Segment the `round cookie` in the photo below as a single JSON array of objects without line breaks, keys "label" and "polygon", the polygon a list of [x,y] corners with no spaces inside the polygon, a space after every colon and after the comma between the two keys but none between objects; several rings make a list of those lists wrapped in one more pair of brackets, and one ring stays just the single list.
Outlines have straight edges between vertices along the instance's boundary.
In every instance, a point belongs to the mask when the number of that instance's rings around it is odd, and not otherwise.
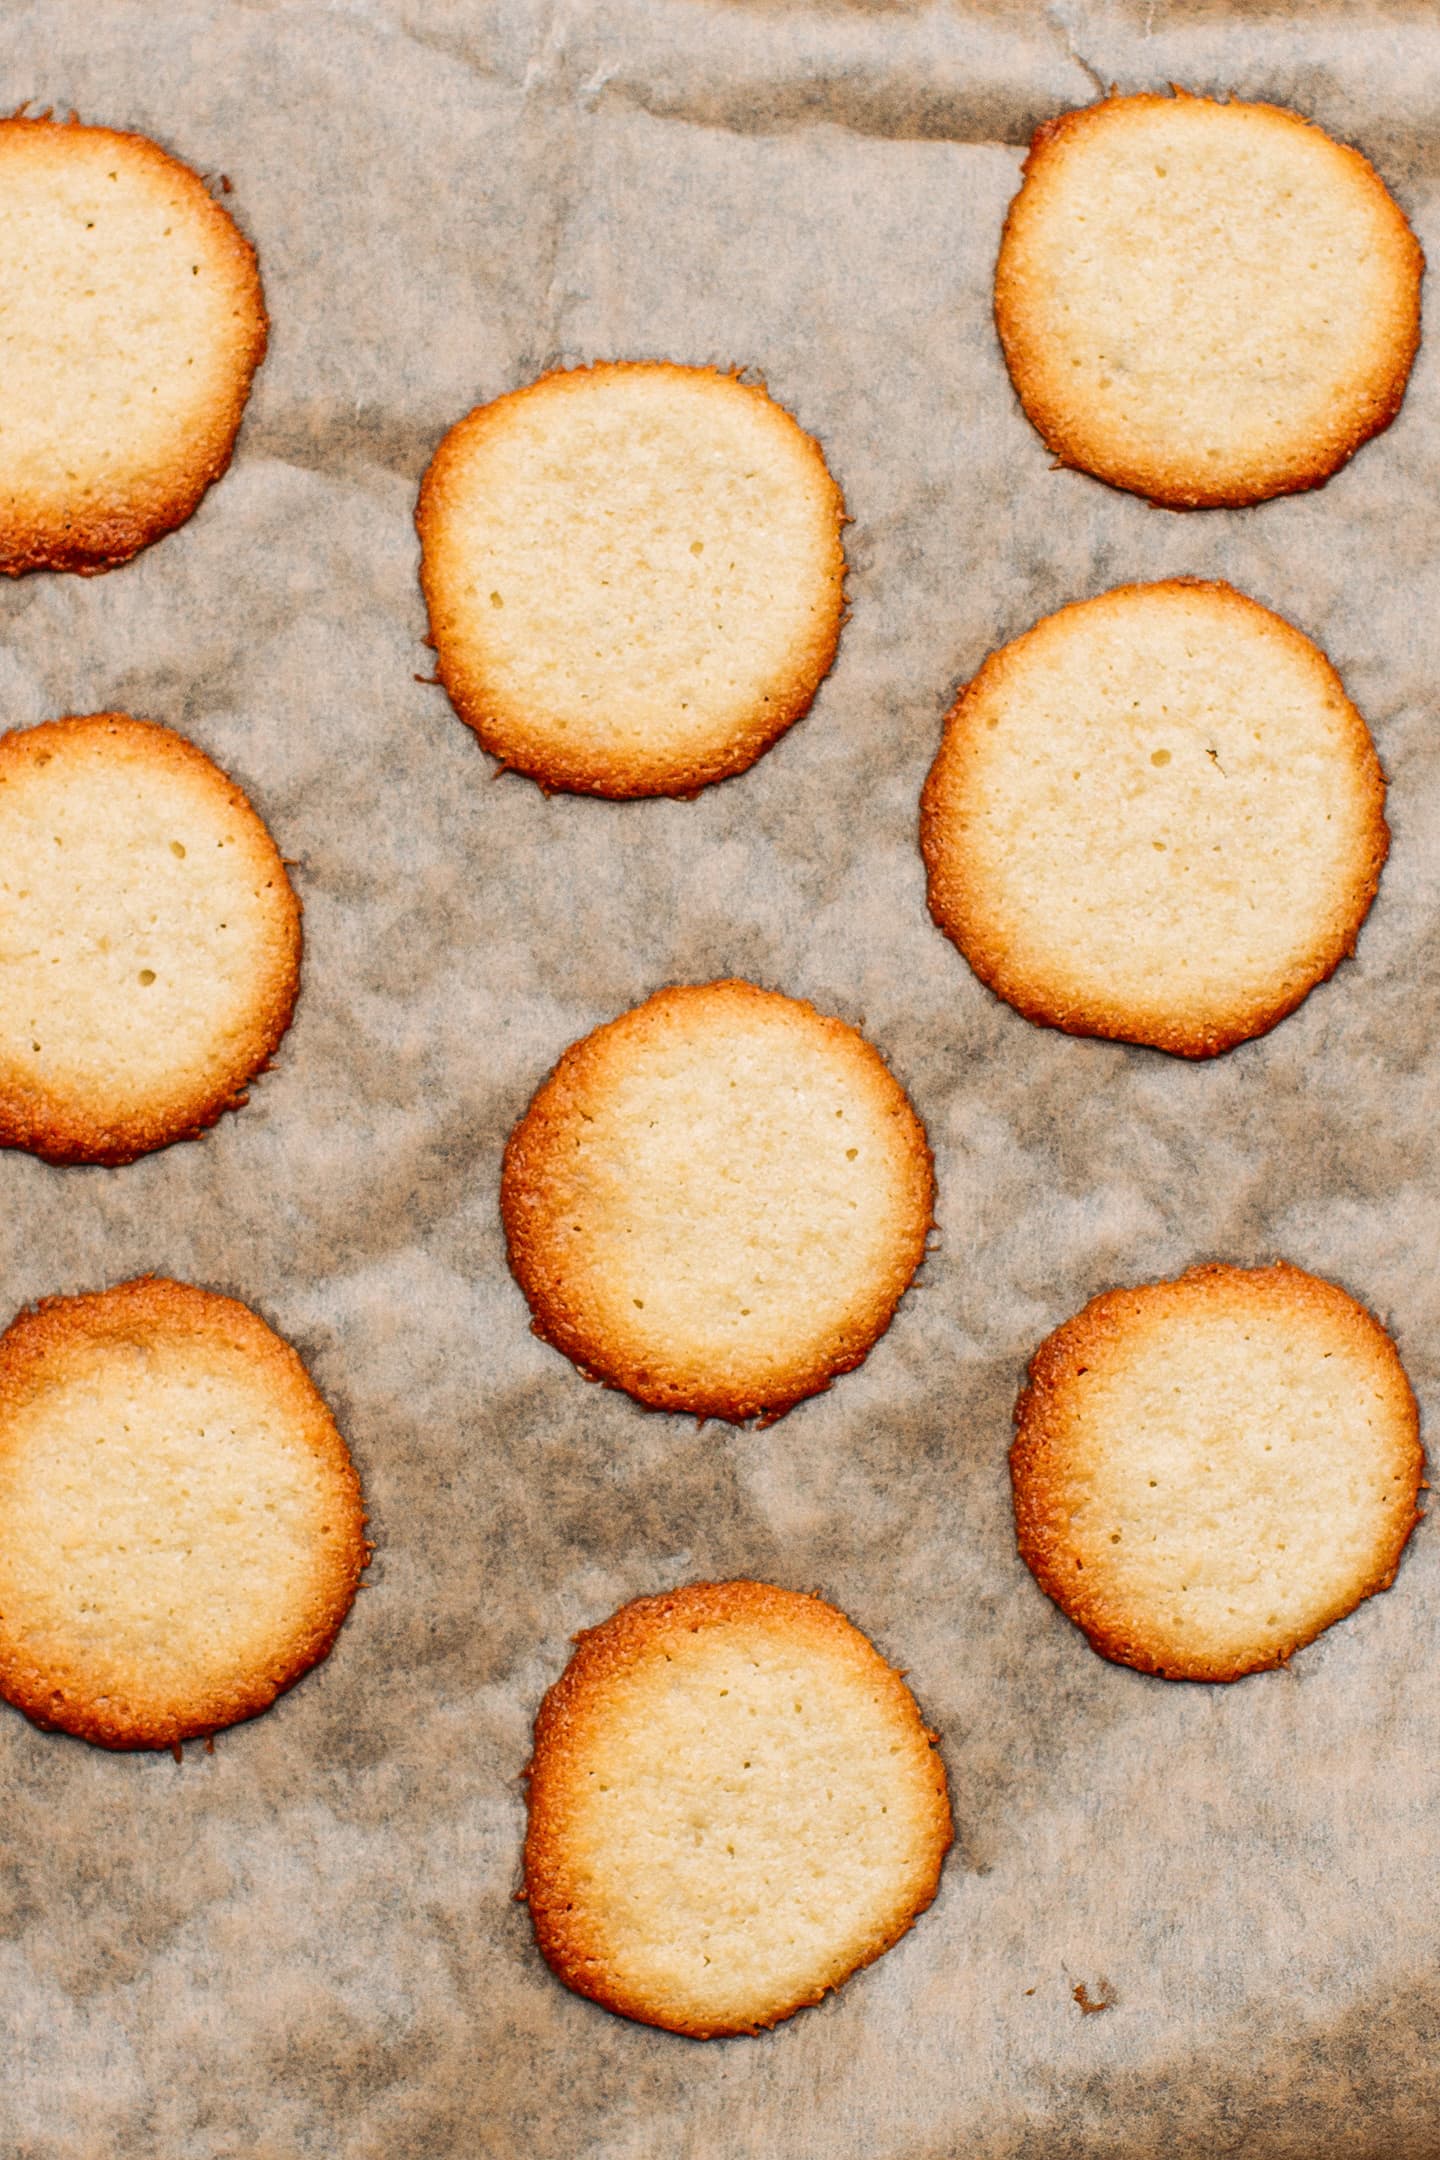
[{"label": "round cookie", "polygon": [[1273,1027],[1352,952],[1388,850],[1384,780],[1366,727],[1321,650],[1279,617],[1223,584],[1174,580],[1120,589],[1062,609],[989,657],[955,704],[923,795],[921,830],[931,913],[983,981],[1031,1020],[1072,1032],[1145,1044],[1188,1057],[1208,1057]]},{"label": "round cookie", "polygon": [[56,720],[0,737],[0,1145],[26,1148],[52,1162],[117,1164],[201,1130],[246,1100],[246,1084],[266,1065],[288,1025],[297,993],[301,943],[299,907],[272,839],[245,797],[194,744],[155,723],[113,713]]},{"label": "round cookie", "polygon": [[566,1985],[627,2017],[700,2038],[772,2027],[890,1948],[933,1899],[952,1832],[943,1762],[903,1680],[842,1614],[817,1598],[749,1581],[694,1584],[632,1603],[580,1638],[574,1658],[538,1713],[529,1788],[524,1890],[541,1952]]},{"label": "round cookie", "polygon": [[147,1277],[92,1295],[51,1299],[20,1315],[0,1340],[0,1694],[35,1721],[111,1748],[166,1747],[257,1714],[327,1654],[349,1609],[368,1555],[361,1490],[344,1442],[294,1350],[242,1303],[185,1284]]},{"label": "round cookie", "polygon": [[662,363],[607,363],[550,374],[473,412],[445,436],[424,479],[417,512],[424,589],[440,681],[488,752],[546,787],[616,797],[686,794],[747,769],[809,706],[835,655],[843,609],[842,499],[816,443],[761,389],[715,370]]},{"label": "round cookie", "polygon": [[0,570],[12,575],[43,568],[96,572],[112,567],[185,521],[229,462],[254,371],[265,354],[267,325],[254,251],[196,174],[141,135],[18,116],[0,123],[0,286],[5,362],[0,378]]},{"label": "round cookie", "polygon": [[1367,159],[1295,114],[1272,105],[1216,102],[1183,94],[1112,97],[1049,122],[1036,133],[1006,224],[996,271],[995,315],[1011,376],[1026,413],[1059,461],[1172,507],[1236,506],[1319,485],[1397,414],[1419,341],[1422,253],[1404,217]]},{"label": "round cookie", "polygon": [[1176,1279],[1100,1295],[1040,1345],[1017,1407],[1011,1465],[1019,1548],[1037,1580],[1105,1657],[1165,1677],[1225,1682],[1280,1663],[1393,1579],[1412,1527],[1424,1468],[1415,1401],[1393,1344],[1382,1326],[1344,1290],[1284,1263],[1256,1270],[1203,1265]]},{"label": "round cookie", "polygon": [[500,1194],[512,1268],[532,1308],[534,1329],[589,1373],[652,1407],[730,1419],[774,1418],[860,1362],[883,1332],[922,1259],[933,1218],[934,1176],[923,1127],[879,1054],[853,1029],[806,1004],[735,980],[663,990],[571,1047],[539,1090],[507,1146]]}]

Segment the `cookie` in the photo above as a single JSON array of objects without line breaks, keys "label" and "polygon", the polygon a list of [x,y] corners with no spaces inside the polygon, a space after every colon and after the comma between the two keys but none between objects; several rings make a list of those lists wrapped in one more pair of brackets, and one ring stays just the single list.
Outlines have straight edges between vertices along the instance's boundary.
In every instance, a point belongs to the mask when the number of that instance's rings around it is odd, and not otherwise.
[{"label": "cookie", "polygon": [[1005,227],[995,280],[995,317],[1012,379],[1026,413],[1058,461],[1172,507],[1238,506],[1320,485],[1398,413],[1419,339],[1422,253],[1402,213],[1367,159],[1294,113],[1268,104],[1224,103],[1183,94],[1112,97],[1049,122],[1036,133]]},{"label": "cookie", "polygon": [[242,1303],[180,1282],[145,1277],[96,1294],[51,1299],[20,1315],[0,1340],[0,1694],[37,1723],[116,1749],[167,1747],[258,1714],[327,1654],[350,1607],[367,1557],[361,1489],[344,1442],[294,1350]]},{"label": "cookie", "polygon": [[1041,1344],[1017,1407],[1011,1466],[1020,1552],[1041,1585],[1106,1658],[1166,1677],[1225,1682],[1278,1664],[1392,1580],[1411,1530],[1424,1468],[1415,1400],[1389,1335],[1345,1290],[1284,1263],[1251,1271],[1226,1265],[1200,1266],[1177,1279],[1100,1295]]},{"label": "cookie", "polygon": [[1062,609],[989,657],[955,704],[923,795],[921,833],[931,913],[984,982],[1031,1020],[1078,1034],[1116,1038],[1199,1059],[1271,1029],[1352,952],[1388,851],[1384,779],[1365,725],[1323,653],[1289,623],[1223,584],[1173,580],[1123,588]]},{"label": "cookie", "polygon": [[584,1370],[652,1407],[728,1419],[774,1418],[862,1361],[886,1327],[923,1257],[935,1197],[931,1160],[921,1123],[878,1053],[853,1029],[801,1002],[735,980],[665,989],[568,1049],[509,1139],[500,1196],[512,1268],[532,1308],[534,1329]]},{"label": "cookie", "polygon": [[162,725],[112,713],[56,720],[0,737],[0,1145],[25,1148],[54,1163],[120,1163],[200,1131],[246,1100],[247,1083],[266,1065],[289,1023],[298,989],[301,912],[275,844],[242,792],[195,746]]},{"label": "cookie", "polygon": [[267,324],[254,252],[196,173],[141,135],[17,116],[0,124],[0,262],[5,364],[0,377],[0,571],[13,575],[44,568],[92,573],[113,567],[185,521],[228,465],[255,369],[265,355]]},{"label": "cookie", "polygon": [[715,370],[660,363],[605,363],[550,374],[473,412],[446,435],[425,477],[417,513],[424,589],[440,678],[457,711],[492,755],[548,788],[615,797],[683,795],[747,769],[808,708],[835,655],[843,608],[842,499],[816,443],[761,389]]},{"label": "cookie", "polygon": [[889,1949],[933,1899],[952,1834],[944,1765],[905,1683],[843,1614],[817,1598],[753,1582],[699,1583],[633,1602],[581,1637],[569,1667],[540,1705],[529,1782],[524,1892],[542,1954],[565,1984],[624,2016],[696,2037],[757,2031],[789,2016]]}]

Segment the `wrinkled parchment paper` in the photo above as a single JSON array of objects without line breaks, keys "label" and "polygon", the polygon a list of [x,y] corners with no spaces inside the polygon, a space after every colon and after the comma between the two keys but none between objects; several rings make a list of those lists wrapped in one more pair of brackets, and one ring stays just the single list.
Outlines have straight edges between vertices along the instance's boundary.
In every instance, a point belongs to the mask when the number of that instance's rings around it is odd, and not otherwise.
[{"label": "wrinkled parchment paper", "polygon": [[[1167,514],[1050,465],[1010,394],[989,316],[997,233],[1033,126],[1104,87],[1184,86],[1291,102],[1369,152],[1440,261],[1440,21],[1417,0],[1358,6],[994,0],[369,0],[187,7],[52,0],[0,14],[0,104],[30,99],[149,133],[212,177],[258,247],[274,331],[231,472],[185,529],[108,577],[33,576],[0,592],[0,723],[118,706],[180,727],[242,781],[297,868],[307,939],[301,1006],[274,1070],[209,1137],[115,1172],[0,1157],[0,1319],[28,1300],[157,1269],[240,1294],[299,1345],[353,1445],[371,1507],[376,1561],[332,1658],[265,1717],[172,1758],[107,1755],[0,1711],[0,2148],[9,2160],[579,2160],[1209,2160],[1424,2160],[1440,2151],[1440,1561],[1430,1525],[1418,1530],[1395,1585],[1278,1672],[1227,1689],[1160,1683],[1100,1662],[1015,1557],[1005,1462],[1015,1391],[1034,1344],[1094,1292],[1213,1258],[1292,1260],[1343,1281],[1392,1325],[1436,1445],[1440,954],[1440,343],[1426,341],[1399,422],[1321,492],[1240,513]],[[1356,959],[1272,1035],[1206,1067],[1038,1031],[984,992],[925,915],[915,804],[948,701],[988,649],[1068,599],[1174,572],[1227,577],[1320,640],[1369,719],[1389,778],[1394,850]],[[851,620],[814,710],[753,772],[688,803],[555,800],[491,768],[427,674],[411,510],[424,463],[454,418],[555,361],[655,355],[754,369],[820,439],[848,500]],[[697,2044],[615,2020],[551,1979],[515,1901],[530,1720],[576,1629],[677,1580],[738,1573],[824,1591],[901,1666],[944,1742],[959,1832],[936,1906],[883,1961],[770,2037]],[[761,1434],[643,1413],[531,1338],[496,1220],[502,1140],[563,1046],[666,981],[740,972],[863,1024],[911,1092],[937,1152],[942,1241],[868,1364]]]}]

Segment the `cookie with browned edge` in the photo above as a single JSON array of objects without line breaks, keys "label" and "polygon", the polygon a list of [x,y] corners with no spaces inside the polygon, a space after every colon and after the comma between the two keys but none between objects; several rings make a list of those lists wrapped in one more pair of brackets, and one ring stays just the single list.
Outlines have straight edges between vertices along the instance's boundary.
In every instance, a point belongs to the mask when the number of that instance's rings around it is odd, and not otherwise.
[{"label": "cookie with browned edge", "polygon": [[185,521],[228,465],[255,370],[266,352],[267,324],[254,250],[196,173],[143,135],[18,116],[0,123],[0,486],[0,570],[11,575],[46,568],[92,573],[110,568]]},{"label": "cookie with browned edge", "polygon": [[200,1131],[246,1100],[247,1085],[270,1059],[290,1020],[299,986],[300,910],[276,845],[244,795],[193,743],[157,723],[109,713],[52,721],[0,737],[0,1146],[23,1147],[55,1163],[120,1163]]},{"label": "cookie with browned edge", "polygon": [[1368,160],[1295,113],[1275,106],[1177,95],[1112,96],[1039,128],[1007,219],[995,276],[995,315],[1011,376],[1026,413],[1058,460],[1170,507],[1239,506],[1321,484],[1398,413],[1419,339],[1422,252],[1403,214]]},{"label": "cookie with browned edge", "polygon": [[1287,622],[1224,584],[1172,580],[1122,588],[1062,609],[991,655],[957,700],[923,794],[921,829],[931,913],[983,982],[1032,1020],[1070,1032],[1145,1044],[1189,1058],[1208,1057],[1272,1028],[1352,952],[1388,851],[1384,779],[1366,726],[1321,650]]},{"label": "cookie with browned edge", "polygon": [[440,681],[487,751],[546,787],[614,797],[687,794],[747,769],[809,706],[834,657],[843,611],[842,500],[817,444],[763,389],[713,369],[627,361],[554,372],[471,413],[445,436],[426,474],[417,511],[424,587]]},{"label": "cookie with browned edge", "polygon": [[892,1946],[933,1899],[952,1834],[944,1764],[907,1687],[850,1620],[818,1598],[750,1581],[696,1584],[633,1602],[579,1638],[575,1656],[538,1711],[529,1784],[524,1890],[541,1952],[565,1984],[624,2016],[700,2038],[768,2028],[833,1988]]},{"label": "cookie with browned edge", "polygon": [[851,1027],[793,999],[735,980],[665,989],[568,1049],[509,1139],[500,1196],[512,1268],[532,1308],[534,1329],[586,1371],[652,1407],[730,1419],[773,1418],[861,1361],[885,1329],[923,1257],[935,1195],[930,1154],[919,1118],[877,1051]]},{"label": "cookie with browned edge", "polygon": [[1278,1664],[1393,1580],[1412,1527],[1424,1468],[1415,1400],[1390,1335],[1368,1311],[1336,1285],[1279,1261],[1265,1269],[1203,1265],[1174,1280],[1106,1292],[1052,1334],[1035,1354],[1017,1409],[1011,1468],[1020,1551],[1041,1586],[1109,1659],[1170,1678],[1227,1681]]},{"label": "cookie with browned edge", "polygon": [[184,1283],[145,1277],[96,1294],[51,1299],[20,1315],[0,1339],[0,1694],[38,1723],[116,1749],[167,1747],[258,1714],[327,1654],[351,1605],[368,1553],[361,1488],[344,1442],[296,1352],[243,1303]]}]

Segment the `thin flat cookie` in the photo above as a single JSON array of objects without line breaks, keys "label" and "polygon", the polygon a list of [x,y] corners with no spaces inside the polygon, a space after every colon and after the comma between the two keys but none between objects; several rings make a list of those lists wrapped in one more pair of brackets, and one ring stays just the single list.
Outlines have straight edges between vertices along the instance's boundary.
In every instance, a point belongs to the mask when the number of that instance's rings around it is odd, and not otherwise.
[{"label": "thin flat cookie", "polygon": [[1353,951],[1388,852],[1384,779],[1367,729],[1322,651],[1281,618],[1223,584],[1173,580],[1123,588],[1060,610],[989,657],[956,702],[923,794],[921,829],[931,913],[983,982],[1031,1020],[1078,1034],[1114,1038],[1193,1058],[1209,1057],[1273,1028]]},{"label": "thin flat cookie", "polygon": [[524,1891],[541,1952],[564,1983],[621,2015],[696,2037],[755,2032],[795,2013],[890,1948],[932,1901],[952,1834],[944,1765],[905,1683],[842,1613],[817,1598],[749,1581],[697,1584],[634,1602],[586,1634],[537,1715],[529,1788]]},{"label": "thin flat cookie", "polygon": [[1285,1263],[1256,1270],[1204,1265],[1172,1281],[1106,1292],[1056,1331],[1036,1352],[1017,1410],[1011,1465],[1019,1548],[1038,1582],[1106,1658],[1164,1677],[1226,1682],[1278,1664],[1393,1580],[1412,1528],[1424,1469],[1416,1403],[1394,1345],[1382,1326],[1344,1290]]},{"label": "thin flat cookie", "polygon": [[196,173],[142,135],[18,116],[0,123],[0,487],[0,571],[12,575],[43,568],[95,573],[119,564],[190,517],[205,491],[228,467],[253,375],[266,350],[267,323],[254,251]]},{"label": "thin flat cookie", "polygon": [[842,500],[818,446],[762,389],[711,369],[660,363],[604,363],[550,374],[473,412],[446,435],[425,477],[417,512],[424,587],[439,675],[457,711],[492,755],[546,787],[613,797],[684,795],[747,769],[807,709],[834,658],[843,611]]},{"label": "thin flat cookie", "polygon": [[0,1694],[36,1722],[114,1749],[165,1748],[255,1715],[327,1655],[352,1602],[368,1554],[360,1485],[343,1440],[295,1351],[242,1303],[186,1284],[146,1277],[97,1294],[51,1299],[17,1317],[0,1341]]},{"label": "thin flat cookie", "polygon": [[54,1163],[120,1163],[203,1130],[246,1100],[247,1086],[269,1061],[289,1023],[299,987],[300,908],[275,843],[242,792],[196,746],[159,724],[110,713],[57,720],[0,736],[0,1146],[23,1147]]},{"label": "thin flat cookie", "polygon": [[1002,239],[995,280],[995,317],[1012,379],[1026,413],[1058,460],[1170,507],[1237,506],[1320,485],[1398,413],[1419,341],[1422,254],[1405,218],[1368,160],[1294,113],[1268,104],[1222,103],[1183,94],[1113,97],[1045,124],[1036,134]]},{"label": "thin flat cookie", "polygon": [[736,980],[664,990],[570,1048],[536,1095],[507,1145],[500,1197],[512,1268],[532,1308],[534,1329],[586,1371],[653,1407],[729,1419],[774,1418],[862,1361],[886,1327],[923,1257],[935,1198],[931,1158],[918,1117],[878,1053],[853,1029],[806,1004]]}]

